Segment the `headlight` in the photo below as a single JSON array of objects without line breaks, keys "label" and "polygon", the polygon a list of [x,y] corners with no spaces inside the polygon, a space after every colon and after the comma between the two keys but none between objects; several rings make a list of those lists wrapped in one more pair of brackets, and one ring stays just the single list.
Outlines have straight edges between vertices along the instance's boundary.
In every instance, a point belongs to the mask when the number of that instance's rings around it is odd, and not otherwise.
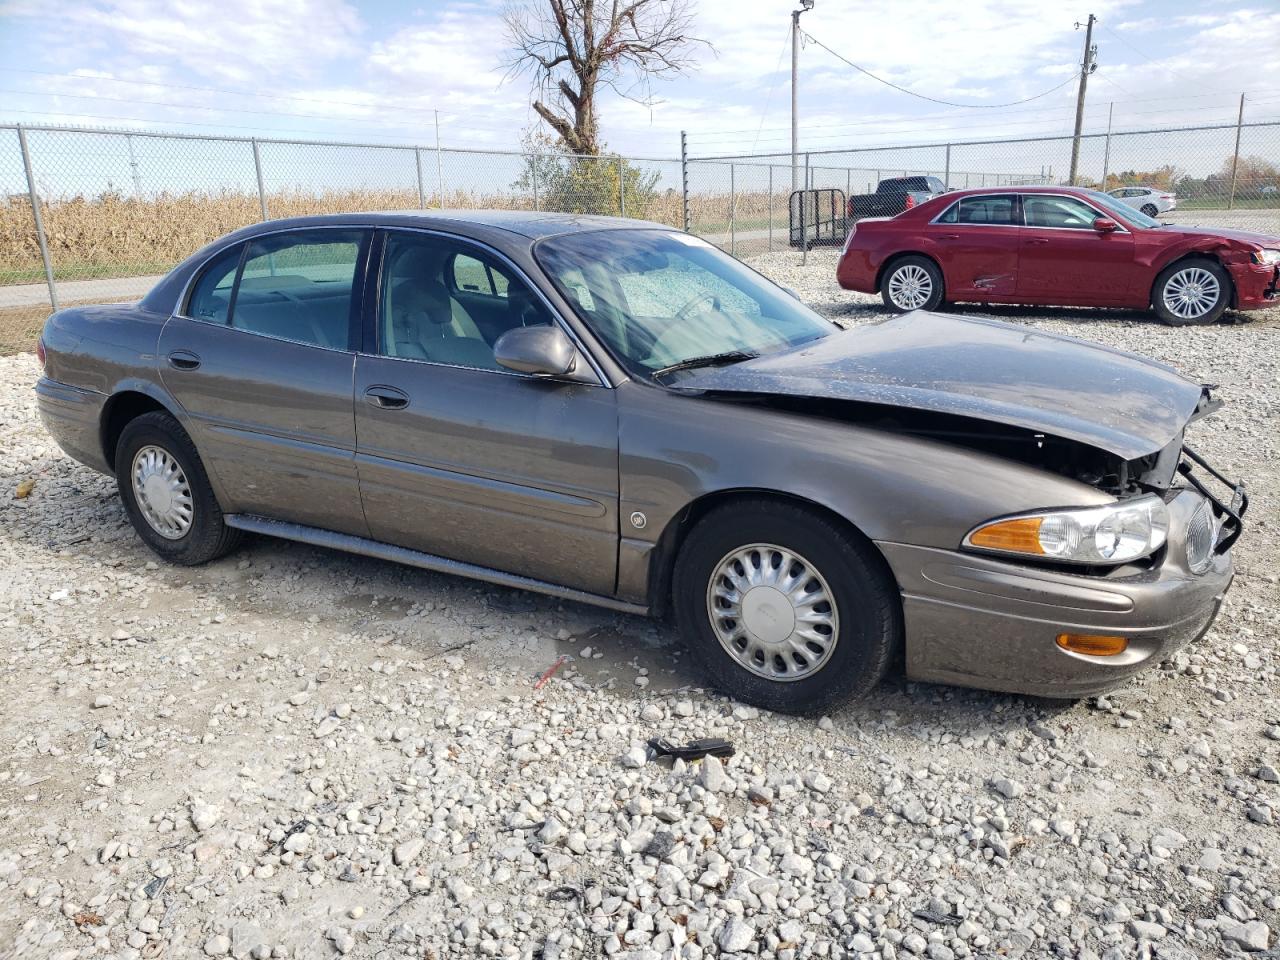
[{"label": "headlight", "polygon": [[1266,248],[1252,253],[1251,256],[1255,263],[1266,265],[1273,265],[1280,264],[1280,249],[1272,249]]},{"label": "headlight", "polygon": [[1213,549],[1216,537],[1216,530],[1209,502],[1203,499],[1189,521],[1186,534],[1186,559],[1188,567],[1194,574],[1204,574],[1212,563]]},{"label": "headlight", "polygon": [[964,538],[963,545],[975,549],[1083,564],[1120,564],[1148,555],[1163,545],[1167,537],[1169,518],[1166,506],[1158,496],[1148,495],[1099,507],[1039,511],[995,520],[978,526]]}]

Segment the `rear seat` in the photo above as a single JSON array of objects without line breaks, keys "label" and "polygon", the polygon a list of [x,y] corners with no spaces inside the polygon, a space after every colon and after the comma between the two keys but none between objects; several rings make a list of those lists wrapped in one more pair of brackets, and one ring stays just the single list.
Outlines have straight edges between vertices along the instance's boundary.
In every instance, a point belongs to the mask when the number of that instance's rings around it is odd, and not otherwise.
[{"label": "rear seat", "polygon": [[271,336],[345,350],[349,344],[350,291],[334,292],[316,291],[304,286],[290,288],[287,295],[278,291],[260,291],[241,289],[237,296],[231,324],[234,328],[245,329]]}]

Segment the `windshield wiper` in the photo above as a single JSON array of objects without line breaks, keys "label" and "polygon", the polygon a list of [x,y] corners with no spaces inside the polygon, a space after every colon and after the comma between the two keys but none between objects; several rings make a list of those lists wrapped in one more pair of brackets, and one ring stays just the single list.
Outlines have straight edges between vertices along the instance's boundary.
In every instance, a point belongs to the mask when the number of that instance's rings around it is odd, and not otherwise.
[{"label": "windshield wiper", "polygon": [[757,358],[759,354],[738,350],[689,358],[656,370],[650,375],[655,378],[678,371],[737,363]]}]

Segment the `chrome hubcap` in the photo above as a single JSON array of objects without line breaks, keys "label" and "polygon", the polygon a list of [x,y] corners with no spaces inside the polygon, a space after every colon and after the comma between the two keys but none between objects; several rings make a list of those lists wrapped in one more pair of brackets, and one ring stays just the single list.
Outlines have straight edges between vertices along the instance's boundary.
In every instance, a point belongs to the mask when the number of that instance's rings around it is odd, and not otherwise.
[{"label": "chrome hubcap", "polygon": [[820,572],[802,556],[775,545],[758,543],[732,550],[715,566],[707,589],[707,606],[711,624],[723,648],[744,668],[769,680],[788,682],[811,676],[825,665],[835,649],[839,631],[838,613],[831,590]]},{"label": "chrome hubcap", "polygon": [[908,264],[894,271],[889,280],[889,296],[894,304],[905,309],[918,309],[928,301],[932,292],[932,281],[927,271],[915,264]]},{"label": "chrome hubcap", "polygon": [[1208,313],[1217,305],[1221,291],[1217,278],[1208,270],[1198,267],[1190,267],[1177,272],[1166,283],[1163,294],[1163,302],[1167,309],[1176,316],[1183,319],[1195,319]]},{"label": "chrome hubcap", "polygon": [[131,474],[134,497],[140,512],[150,527],[165,538],[173,540],[180,539],[190,530],[193,516],[193,502],[189,484],[181,467],[169,452],[158,446],[148,445],[138,450],[133,461]]}]

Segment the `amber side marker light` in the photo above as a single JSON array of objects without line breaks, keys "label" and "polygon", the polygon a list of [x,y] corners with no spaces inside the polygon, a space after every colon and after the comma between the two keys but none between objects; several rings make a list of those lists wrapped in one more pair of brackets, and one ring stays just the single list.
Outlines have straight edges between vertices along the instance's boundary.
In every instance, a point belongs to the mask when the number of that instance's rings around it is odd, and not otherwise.
[{"label": "amber side marker light", "polygon": [[969,543],[976,547],[1026,553],[1036,555],[1044,555],[1045,551],[1039,542],[1039,533],[1042,522],[1042,517],[1029,517],[991,523],[972,533],[969,538]]},{"label": "amber side marker light", "polygon": [[1129,639],[1120,636],[1061,633],[1056,638],[1057,645],[1063,649],[1075,653],[1101,657],[1116,656],[1126,651]]}]

